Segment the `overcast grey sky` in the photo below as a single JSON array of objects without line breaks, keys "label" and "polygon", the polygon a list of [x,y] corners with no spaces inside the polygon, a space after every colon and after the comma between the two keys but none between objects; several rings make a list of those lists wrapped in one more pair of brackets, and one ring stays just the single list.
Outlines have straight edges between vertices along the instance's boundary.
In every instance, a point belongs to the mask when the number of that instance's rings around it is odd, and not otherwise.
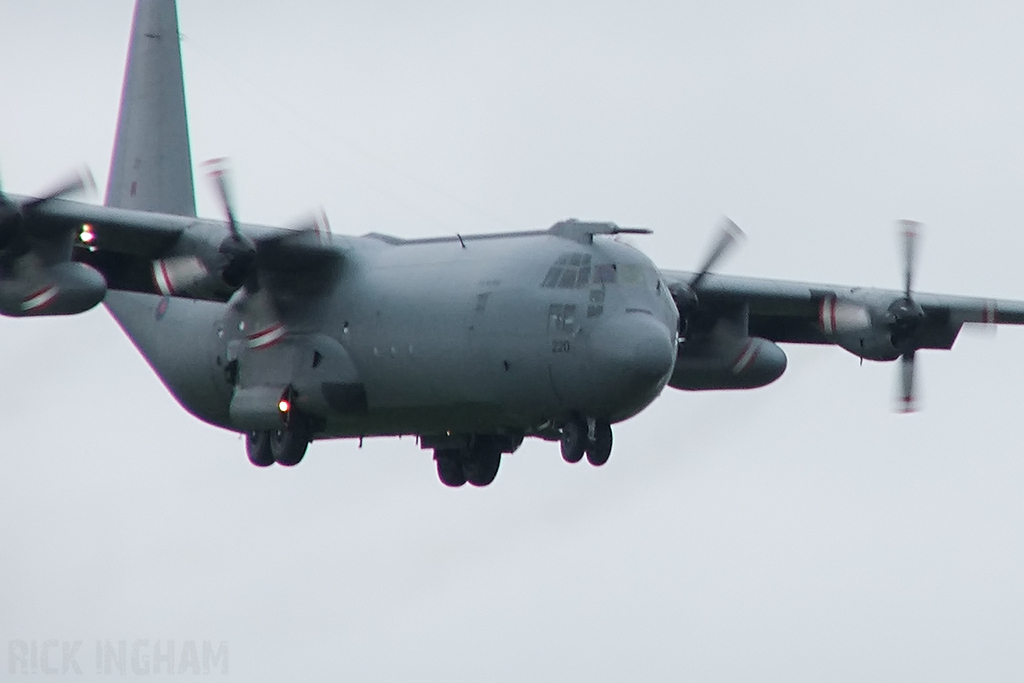
[{"label": "overcast grey sky", "polygon": [[[438,483],[429,454],[407,439],[316,443],[299,468],[258,470],[247,462],[239,438],[199,423],[176,405],[103,309],[66,320],[0,320],[0,429],[0,677],[6,675],[10,641],[83,640],[79,681],[95,677],[95,640],[228,641],[231,675],[239,680],[464,681],[490,680],[905,681],[1017,680],[1024,668],[1024,462],[1019,441],[1024,334],[963,335],[952,353],[926,352],[918,357],[924,413],[891,415],[896,366],[865,363],[840,350],[787,347],[791,368],[775,385],[749,393],[685,394],[669,389],[650,409],[616,429],[616,451],[604,469],[565,465],[553,444],[529,443],[505,461],[493,487],[450,491]],[[695,266],[721,213],[736,219],[750,237],[723,272],[878,286],[899,286],[895,219],[926,222],[918,287],[927,291],[1024,298],[1024,135],[1024,5],[1007,2],[514,2],[207,2],[179,0],[194,161],[231,156],[241,219],[281,223],[322,204],[336,232],[411,236],[542,228],[570,215],[655,228],[634,242],[667,268]],[[102,187],[107,172],[132,9],[130,0],[1,2],[0,168],[7,191],[32,194],[80,163],[89,164]],[[200,213],[217,215],[208,186],[198,184]]]}]

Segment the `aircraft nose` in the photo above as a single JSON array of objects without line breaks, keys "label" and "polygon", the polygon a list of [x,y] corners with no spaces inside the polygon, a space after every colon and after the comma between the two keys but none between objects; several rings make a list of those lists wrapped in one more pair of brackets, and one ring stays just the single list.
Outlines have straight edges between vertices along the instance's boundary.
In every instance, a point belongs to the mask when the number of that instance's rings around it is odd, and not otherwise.
[{"label": "aircraft nose", "polygon": [[595,330],[592,340],[593,359],[599,372],[609,379],[616,378],[635,391],[648,391],[663,382],[673,368],[676,352],[669,329],[654,317],[646,314],[631,314]]},{"label": "aircraft nose", "polygon": [[667,330],[651,330],[645,330],[641,337],[633,346],[631,356],[628,362],[631,369],[637,376],[653,380],[660,379],[669,373],[674,365],[675,350],[672,345]]}]

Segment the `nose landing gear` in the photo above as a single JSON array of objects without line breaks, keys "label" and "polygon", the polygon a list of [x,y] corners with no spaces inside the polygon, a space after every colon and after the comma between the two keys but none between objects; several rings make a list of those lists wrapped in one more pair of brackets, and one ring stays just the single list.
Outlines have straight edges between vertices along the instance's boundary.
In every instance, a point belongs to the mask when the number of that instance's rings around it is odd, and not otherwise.
[{"label": "nose landing gear", "polygon": [[579,462],[585,454],[590,463],[595,466],[604,465],[609,459],[612,448],[612,430],[609,421],[605,419],[585,419],[578,417],[573,417],[563,426],[560,443],[562,456],[565,461],[571,464]]},{"label": "nose landing gear", "polygon": [[607,420],[595,420],[593,432],[589,436],[586,448],[586,456],[591,465],[596,466],[602,466],[607,462],[610,456],[613,443],[612,430],[610,424]]},{"label": "nose landing gear", "polygon": [[562,457],[567,463],[574,464],[580,461],[586,452],[588,431],[586,422],[579,419],[572,419],[562,427],[562,431],[560,444]]}]

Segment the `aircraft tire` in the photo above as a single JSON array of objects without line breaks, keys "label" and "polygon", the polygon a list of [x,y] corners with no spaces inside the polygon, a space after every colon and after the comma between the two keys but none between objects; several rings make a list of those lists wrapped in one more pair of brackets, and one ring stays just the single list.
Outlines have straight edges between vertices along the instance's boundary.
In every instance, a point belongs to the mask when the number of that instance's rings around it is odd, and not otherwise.
[{"label": "aircraft tire", "polygon": [[480,487],[487,486],[493,482],[498,472],[501,461],[501,451],[491,445],[479,448],[473,448],[463,466],[466,479],[472,486]]},{"label": "aircraft tire", "polygon": [[562,458],[568,463],[573,464],[579,462],[583,457],[586,451],[587,445],[587,428],[585,423],[581,420],[577,418],[572,418],[562,428],[562,433],[560,443]]},{"label": "aircraft tire", "polygon": [[611,454],[613,438],[610,423],[606,420],[597,420],[595,424],[594,440],[588,442],[586,446],[586,455],[589,462],[594,466],[602,466],[607,462]]},{"label": "aircraft tire", "polygon": [[436,449],[434,457],[436,462],[438,477],[443,484],[449,487],[456,488],[465,484],[467,480],[465,471],[458,450],[452,449]]},{"label": "aircraft tire", "polygon": [[264,468],[274,464],[275,460],[270,448],[269,432],[263,430],[258,431],[254,431],[246,433],[246,453],[250,462],[254,465],[258,467]]},{"label": "aircraft tire", "polygon": [[303,459],[310,441],[309,434],[303,421],[295,418],[288,428],[269,432],[269,442],[274,461],[283,466],[290,467],[298,464]]}]

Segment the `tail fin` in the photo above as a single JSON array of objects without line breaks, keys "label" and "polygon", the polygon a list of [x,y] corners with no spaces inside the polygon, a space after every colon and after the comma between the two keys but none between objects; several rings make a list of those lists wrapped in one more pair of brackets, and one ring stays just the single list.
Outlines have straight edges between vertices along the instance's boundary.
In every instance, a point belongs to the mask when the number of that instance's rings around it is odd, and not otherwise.
[{"label": "tail fin", "polygon": [[[174,0],[136,0],[135,10],[116,135],[105,202],[107,206],[195,216],[194,187],[186,115],[177,14]],[[197,417],[213,424],[227,425],[230,390],[224,382],[214,383],[214,372],[207,367],[219,353],[213,327],[223,314],[223,304],[179,299],[167,301],[150,294],[109,291],[104,303],[176,399]]]},{"label": "tail fin", "polygon": [[186,114],[177,16],[175,0],[137,0],[123,85],[118,123],[105,201],[106,206],[154,211],[189,216],[195,216],[194,186]]}]

